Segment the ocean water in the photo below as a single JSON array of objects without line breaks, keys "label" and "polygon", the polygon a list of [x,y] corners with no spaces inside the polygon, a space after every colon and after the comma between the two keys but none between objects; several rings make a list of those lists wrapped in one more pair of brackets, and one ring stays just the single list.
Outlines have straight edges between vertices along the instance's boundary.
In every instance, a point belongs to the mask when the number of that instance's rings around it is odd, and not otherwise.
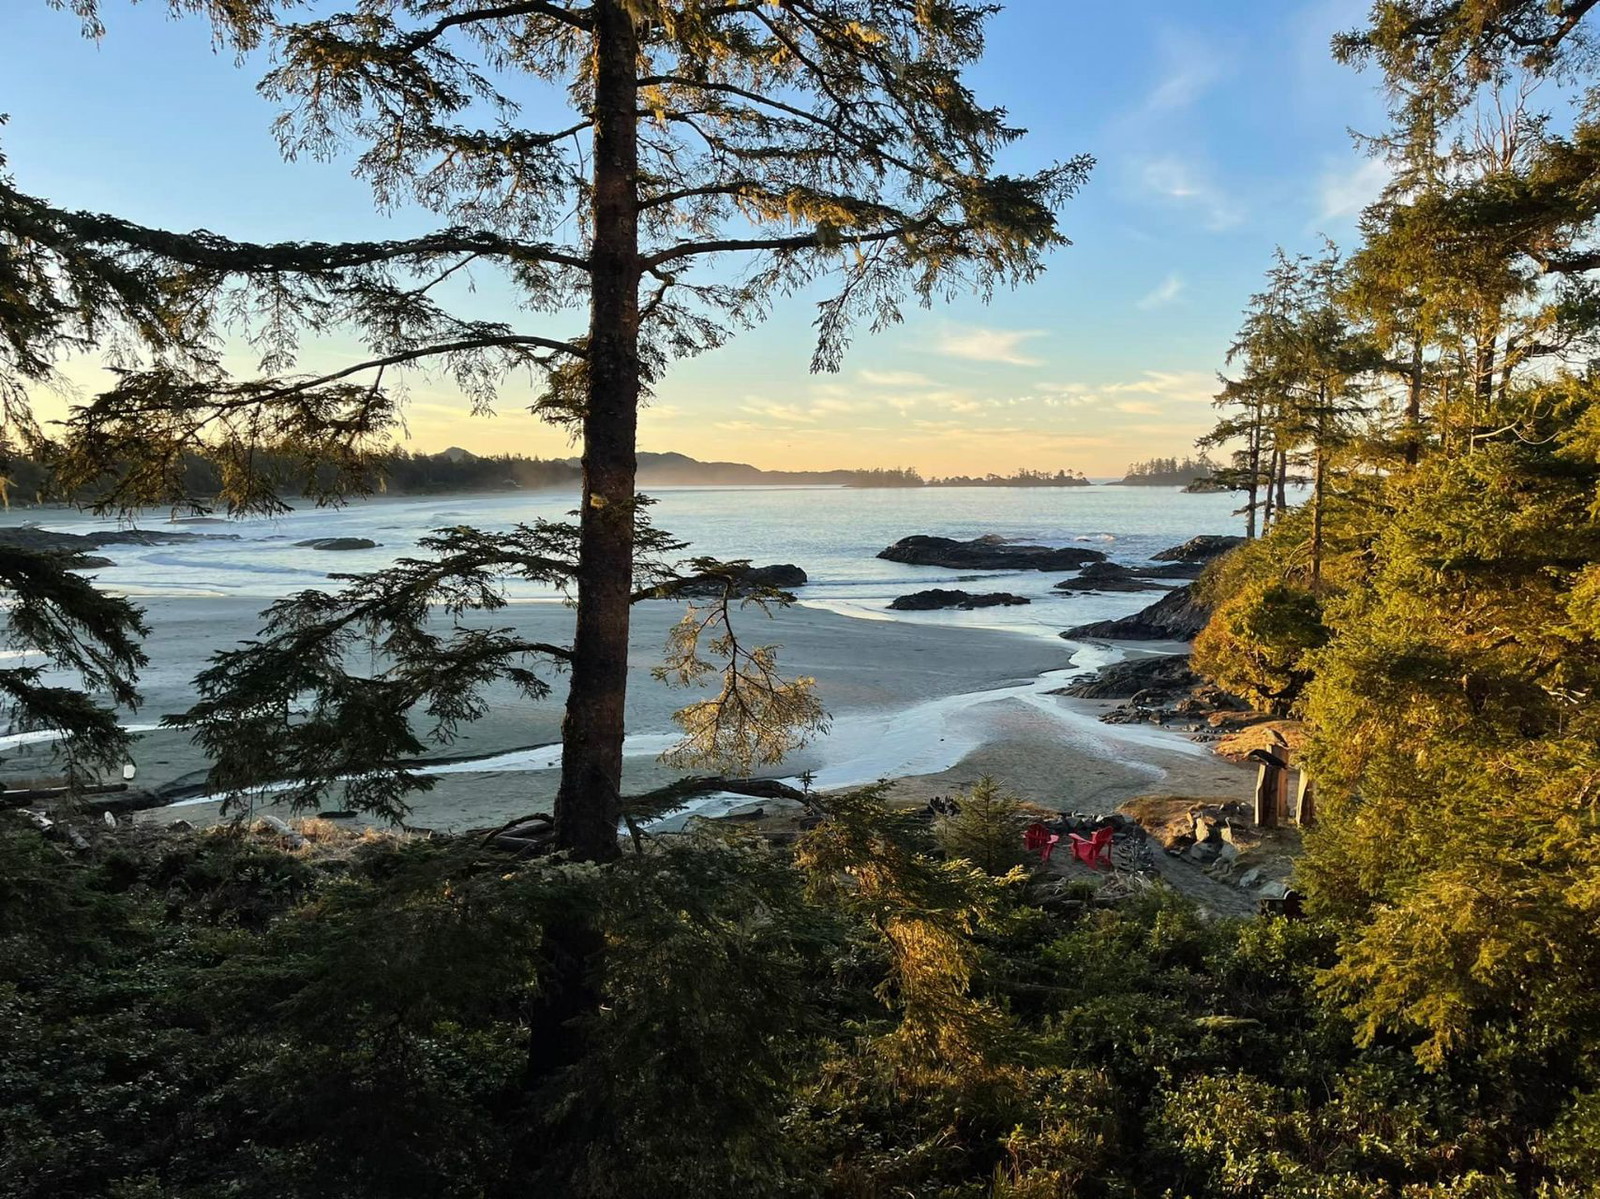
[{"label": "ocean water", "polygon": [[[1134,564],[1195,535],[1243,532],[1231,494],[1187,495],[1176,489],[1103,486],[1073,488],[858,490],[839,488],[665,488],[655,491],[654,522],[692,545],[695,554],[801,566],[811,580],[798,594],[804,604],[859,618],[990,628],[1054,637],[1066,626],[1132,613],[1158,597],[1153,594],[1090,595],[1053,592],[1052,585],[1070,572],[962,572],[887,562],[874,555],[908,534],[931,534],[963,539],[989,534],[1049,546],[1079,545],[1104,551],[1112,561]],[[416,550],[416,540],[430,530],[457,524],[497,530],[537,518],[562,519],[576,507],[576,493],[528,492],[434,497],[381,497],[336,508],[305,507],[278,518],[169,520],[165,513],[145,515],[138,527],[231,536],[163,546],[114,545],[102,551],[116,565],[93,572],[103,587],[132,596],[234,596],[266,602],[297,590],[335,586],[328,573],[377,570]],[[1032,605],[965,612],[899,613],[886,610],[895,596],[933,587],[1012,592],[1032,598]],[[47,529],[80,532],[116,526],[72,511],[18,511],[0,517],[3,524],[36,523]],[[365,537],[380,543],[373,551],[318,551],[294,543],[321,537]],[[558,597],[541,588],[519,584],[511,593],[522,602],[555,602]]]}]

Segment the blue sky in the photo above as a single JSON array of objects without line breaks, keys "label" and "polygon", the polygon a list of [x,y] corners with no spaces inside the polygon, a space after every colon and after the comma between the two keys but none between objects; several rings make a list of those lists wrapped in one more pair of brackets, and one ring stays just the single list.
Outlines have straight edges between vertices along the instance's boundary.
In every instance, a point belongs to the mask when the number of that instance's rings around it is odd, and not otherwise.
[{"label": "blue sky", "polygon": [[[1071,467],[1096,475],[1118,474],[1130,459],[1185,452],[1210,422],[1215,371],[1274,247],[1312,248],[1322,231],[1348,245],[1359,208],[1375,194],[1383,175],[1352,147],[1348,129],[1380,130],[1383,107],[1376,80],[1335,64],[1326,50],[1332,33],[1360,23],[1362,0],[1148,0],[1140,6],[1013,0],[991,25],[989,54],[970,79],[983,100],[1004,105],[1031,133],[1011,154],[1014,169],[1087,151],[1099,160],[1088,186],[1061,214],[1072,247],[1052,255],[1042,280],[1019,291],[909,313],[905,325],[857,342],[839,375],[809,375],[811,313],[803,298],[777,306],[769,323],[711,354],[676,367],[641,422],[641,447],[783,467],[911,465],[932,473]],[[158,5],[103,0],[109,35],[98,45],[80,38],[75,20],[37,0],[0,2],[0,139],[19,187],[65,205],[103,210],[168,227],[203,227],[243,238],[398,236],[427,227],[420,214],[377,215],[363,186],[334,164],[282,161],[268,127],[275,110],[252,91],[256,72],[214,52],[201,23],[167,21]],[[568,454],[566,438],[521,411],[526,398],[508,388],[495,418],[472,418],[446,383],[416,378],[408,421],[413,448]],[[72,363],[67,374],[85,388],[97,378],[89,363]],[[492,313],[500,297],[488,287],[472,301]]]}]

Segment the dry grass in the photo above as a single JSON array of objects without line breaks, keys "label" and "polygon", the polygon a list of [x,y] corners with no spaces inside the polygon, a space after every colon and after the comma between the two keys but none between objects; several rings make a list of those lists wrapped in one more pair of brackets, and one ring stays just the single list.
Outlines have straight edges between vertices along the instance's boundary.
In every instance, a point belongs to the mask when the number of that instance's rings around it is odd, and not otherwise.
[{"label": "dry grass", "polygon": [[1303,749],[1306,739],[1306,731],[1303,722],[1288,720],[1269,720],[1229,733],[1214,744],[1214,751],[1221,757],[1237,762],[1245,760],[1248,754],[1256,749],[1273,750],[1285,745],[1296,754]]}]

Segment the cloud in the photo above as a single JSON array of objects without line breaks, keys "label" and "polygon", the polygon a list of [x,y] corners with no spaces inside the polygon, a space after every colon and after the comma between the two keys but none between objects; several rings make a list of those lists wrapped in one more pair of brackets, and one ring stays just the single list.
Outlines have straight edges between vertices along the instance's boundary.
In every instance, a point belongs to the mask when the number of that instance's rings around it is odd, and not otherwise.
[{"label": "cloud", "polygon": [[1137,308],[1148,310],[1166,306],[1177,300],[1184,290],[1186,284],[1176,272],[1170,274],[1159,284],[1137,302]]},{"label": "cloud", "polygon": [[1138,379],[1104,385],[1099,390],[1107,394],[1146,394],[1184,402],[1209,402],[1217,390],[1217,382],[1212,374],[1202,371],[1186,371],[1178,372],[1146,370]]},{"label": "cloud", "polygon": [[816,420],[817,416],[794,405],[765,403],[741,405],[741,411],[775,421],[808,423]]},{"label": "cloud", "polygon": [[865,382],[879,386],[892,387],[912,387],[933,385],[933,381],[926,376],[915,372],[903,371],[879,371],[863,369],[859,373],[859,377]]},{"label": "cloud", "polygon": [[1143,109],[1146,113],[1168,112],[1189,106],[1207,89],[1221,77],[1225,59],[1217,49],[1195,36],[1172,28],[1160,31],[1158,43],[1161,78],[1144,102]]},{"label": "cloud", "polygon": [[1041,360],[1022,353],[1022,342],[1045,335],[1041,330],[998,330],[979,327],[962,327],[950,326],[944,330],[935,348],[937,352],[948,356],[977,361],[1022,366],[1040,365]]},{"label": "cloud", "polygon": [[1149,401],[1121,401],[1112,405],[1117,411],[1129,414],[1156,416],[1161,415],[1165,410],[1162,405]]},{"label": "cloud", "polygon": [[1391,171],[1387,163],[1377,158],[1367,158],[1353,168],[1330,168],[1323,173],[1319,185],[1318,203],[1320,221],[1341,219],[1358,215],[1367,205],[1376,200],[1391,178]]},{"label": "cloud", "polygon": [[1173,155],[1145,160],[1140,169],[1140,180],[1144,188],[1166,201],[1199,210],[1209,230],[1219,231],[1234,227],[1242,222],[1245,214],[1241,206],[1208,180],[1204,172]]}]

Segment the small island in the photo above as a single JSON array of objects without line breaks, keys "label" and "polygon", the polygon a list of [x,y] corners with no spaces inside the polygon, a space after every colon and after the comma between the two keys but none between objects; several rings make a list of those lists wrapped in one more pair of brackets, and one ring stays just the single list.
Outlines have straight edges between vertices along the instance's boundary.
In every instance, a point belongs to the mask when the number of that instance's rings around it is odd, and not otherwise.
[{"label": "small island", "polygon": [[1193,491],[1213,489],[1209,482],[1217,469],[1216,465],[1203,455],[1198,459],[1187,456],[1180,460],[1174,457],[1158,457],[1130,464],[1118,485],[1127,486],[1143,486],[1178,487]]}]

